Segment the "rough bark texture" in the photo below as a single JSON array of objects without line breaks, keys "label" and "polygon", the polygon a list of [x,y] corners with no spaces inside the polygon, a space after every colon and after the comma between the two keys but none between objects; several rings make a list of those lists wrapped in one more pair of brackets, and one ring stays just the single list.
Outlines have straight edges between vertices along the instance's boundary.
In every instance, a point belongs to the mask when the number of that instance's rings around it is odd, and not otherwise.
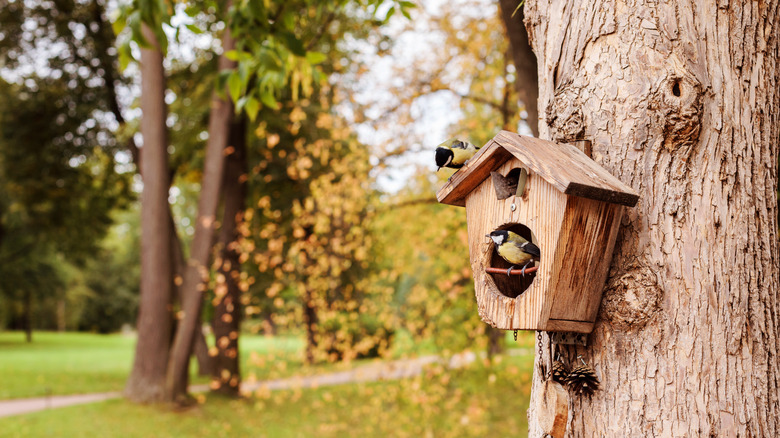
[{"label": "rough bark texture", "polygon": [[[778,2],[683,1],[665,4],[640,1],[567,2],[556,0],[531,0],[526,3],[526,25],[539,62],[540,108],[545,110],[539,125],[541,137],[558,141],[591,139],[593,159],[640,193],[640,203],[625,213],[596,327],[586,348],[564,348],[564,358],[571,363],[579,353],[594,366],[603,385],[592,397],[573,397],[567,436],[780,436],[780,365],[776,175],[780,109],[778,86]],[[534,411],[530,413],[531,436],[541,436]],[[539,396],[537,374],[532,397]]]},{"label": "rough bark texture", "polygon": [[520,101],[524,103],[528,115],[526,120],[534,136],[538,136],[538,109],[537,105],[538,95],[538,78],[536,57],[528,41],[528,35],[523,24],[524,16],[523,8],[516,9],[521,0],[499,0],[501,15],[510,45],[512,58],[517,77],[514,84]]},{"label": "rough bark texture", "polygon": [[[199,327],[205,285],[208,275],[208,267],[214,233],[216,212],[219,200],[224,167],[224,154],[228,141],[233,111],[233,106],[229,99],[224,99],[215,92],[212,99],[208,131],[209,135],[204,163],[204,170],[199,201],[197,218],[190,256],[186,266],[181,290],[182,294],[182,317],[178,326],[171,353],[171,359],[168,366],[166,386],[168,401],[181,402],[186,400],[189,377],[188,368],[194,338]],[[222,45],[224,53],[233,49],[234,42],[227,28],[222,36]],[[235,68],[236,63],[226,58],[224,54],[219,57],[218,66],[220,71]]]},{"label": "rough bark texture", "polygon": [[[143,48],[141,52],[142,93],[141,98],[142,117],[141,130],[144,140],[141,172],[144,184],[141,200],[141,292],[137,325],[138,339],[133,367],[125,389],[126,396],[131,400],[144,403],[162,400],[164,394],[165,372],[167,366],[171,332],[171,322],[170,307],[172,295],[172,275],[168,198],[169,178],[167,155],[166,109],[164,100],[165,82],[162,54],[158,48]],[[156,41],[154,33],[144,24],[143,31],[147,41]]]},{"label": "rough bark texture", "polygon": [[222,394],[235,397],[239,395],[240,377],[238,339],[241,313],[240,298],[241,292],[239,284],[241,266],[236,244],[239,236],[237,225],[245,209],[247,169],[245,132],[246,124],[241,121],[233,124],[225,166],[225,176],[222,189],[224,209],[219,242],[221,263],[218,270],[220,275],[215,292],[215,313],[212,325],[216,341],[217,354],[214,358],[213,390]]}]

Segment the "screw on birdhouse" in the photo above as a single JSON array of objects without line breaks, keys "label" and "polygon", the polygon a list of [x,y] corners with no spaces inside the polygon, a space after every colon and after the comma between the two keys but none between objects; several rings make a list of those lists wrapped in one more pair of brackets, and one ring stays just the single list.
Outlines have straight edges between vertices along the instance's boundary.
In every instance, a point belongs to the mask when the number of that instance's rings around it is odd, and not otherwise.
[{"label": "screw on birdhouse", "polygon": [[551,340],[554,344],[559,345],[574,345],[587,346],[587,334],[582,333],[564,332],[551,332]]},{"label": "screw on birdhouse", "polygon": [[510,207],[510,209],[513,213],[516,209],[517,208],[515,203],[512,203]]}]

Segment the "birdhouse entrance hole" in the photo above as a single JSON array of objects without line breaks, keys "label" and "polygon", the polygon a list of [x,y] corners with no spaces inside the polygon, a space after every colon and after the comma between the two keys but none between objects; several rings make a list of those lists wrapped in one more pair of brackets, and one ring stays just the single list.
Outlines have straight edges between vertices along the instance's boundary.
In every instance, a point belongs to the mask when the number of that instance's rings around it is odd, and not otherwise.
[{"label": "birdhouse entrance hole", "polygon": [[512,196],[517,196],[522,197],[524,194],[526,181],[528,177],[528,171],[524,168],[513,168],[504,176],[495,171],[491,172],[491,176],[495,190],[497,199],[500,200],[506,199]]},{"label": "birdhouse entrance hole", "polygon": [[[499,292],[503,295],[511,298],[515,298],[521,294],[531,285],[535,278],[536,274],[536,269],[523,275],[507,275],[505,271],[513,265],[506,261],[498,254],[496,246],[493,242],[487,243],[492,247],[488,261],[488,266],[494,268],[501,269],[501,273],[491,272],[487,273],[493,280]],[[520,235],[527,240],[538,245],[537,240],[530,228],[520,223],[510,223],[499,226],[496,230],[508,230]],[[513,273],[522,269],[522,266],[515,265]],[[528,266],[528,270],[535,265],[533,263]]]}]

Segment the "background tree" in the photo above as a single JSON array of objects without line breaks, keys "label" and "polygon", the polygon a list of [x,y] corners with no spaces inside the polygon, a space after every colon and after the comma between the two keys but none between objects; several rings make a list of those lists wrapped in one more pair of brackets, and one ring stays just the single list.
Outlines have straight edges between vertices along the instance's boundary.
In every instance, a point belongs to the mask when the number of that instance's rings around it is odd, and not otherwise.
[{"label": "background tree", "polygon": [[138,336],[133,367],[125,389],[125,395],[133,401],[142,402],[161,401],[165,395],[166,373],[172,326],[170,312],[173,299],[171,231],[168,201],[169,175],[167,150],[168,146],[166,120],[164,57],[158,35],[147,23],[140,23],[146,45],[141,48],[140,70],[141,74],[141,108],[143,112],[141,123],[141,132],[144,140],[141,156],[141,173],[144,184],[141,196],[141,275],[139,313],[137,326]]},{"label": "background tree", "polygon": [[620,3],[598,2],[579,7],[556,1],[528,1],[525,5],[526,21],[540,68],[540,137],[560,141],[583,139],[592,141],[593,159],[641,193],[638,206],[626,212],[597,322],[587,348],[565,348],[564,359],[574,361],[579,353],[596,368],[603,387],[591,397],[573,397],[568,428],[570,436],[623,436],[629,430],[655,436],[773,436],[780,433],[780,391],[777,208],[777,140],[780,133],[778,78],[780,31],[776,24],[778,3],[680,2],[674,4],[636,3],[629,9]]}]

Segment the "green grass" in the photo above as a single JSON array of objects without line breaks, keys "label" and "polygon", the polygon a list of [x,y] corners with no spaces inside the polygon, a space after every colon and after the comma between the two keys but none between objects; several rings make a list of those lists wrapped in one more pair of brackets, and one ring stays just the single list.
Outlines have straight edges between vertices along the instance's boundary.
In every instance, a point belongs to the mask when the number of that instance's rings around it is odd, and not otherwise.
[{"label": "green grass", "polygon": [[135,339],[118,335],[100,335],[77,333],[64,333],[34,332],[32,343],[27,343],[22,332],[0,332],[0,399],[66,394],[115,391],[121,390],[130,370]]},{"label": "green grass", "polygon": [[[0,332],[0,399],[22,398],[43,396],[118,391],[122,390],[131,369],[135,345],[135,337],[117,334],[105,335],[86,333],[74,333],[34,332],[32,343],[26,343],[23,332]],[[285,362],[293,365],[285,367],[288,373],[295,372],[294,364],[302,362],[304,341],[296,337],[268,337],[253,335],[241,335],[241,346],[244,370],[262,377]],[[258,357],[279,359],[263,369],[250,364],[251,351]],[[206,382],[205,378],[193,378],[194,382]]]},{"label": "green grass", "polygon": [[[22,332],[0,332],[0,400],[17,398],[116,391],[122,391],[131,368],[136,337],[117,334],[105,335],[86,333],[67,333],[35,332],[32,343],[26,343]],[[365,361],[307,366],[303,364],[305,342],[301,336],[267,336],[242,334],[240,340],[242,378],[249,380],[264,380],[288,377],[294,375],[309,375],[354,368]],[[394,360],[408,356],[439,353],[432,340],[416,342],[402,330],[397,334],[391,356]],[[508,331],[508,347],[533,347],[533,337],[529,334],[522,334],[517,344],[513,342]],[[193,383],[204,383],[208,379],[193,377]],[[193,360],[193,375],[196,368]]]},{"label": "green grass", "polygon": [[480,362],[462,370],[447,370],[440,366],[433,366],[419,377],[400,381],[266,393],[251,399],[233,401],[208,395],[198,407],[176,413],[165,406],[138,406],[122,400],[57,409],[0,420],[0,437],[299,437],[385,436],[402,437],[434,436],[439,437],[525,436],[527,428],[526,421],[533,357],[531,352],[523,356],[503,357],[499,363],[489,367]]}]

